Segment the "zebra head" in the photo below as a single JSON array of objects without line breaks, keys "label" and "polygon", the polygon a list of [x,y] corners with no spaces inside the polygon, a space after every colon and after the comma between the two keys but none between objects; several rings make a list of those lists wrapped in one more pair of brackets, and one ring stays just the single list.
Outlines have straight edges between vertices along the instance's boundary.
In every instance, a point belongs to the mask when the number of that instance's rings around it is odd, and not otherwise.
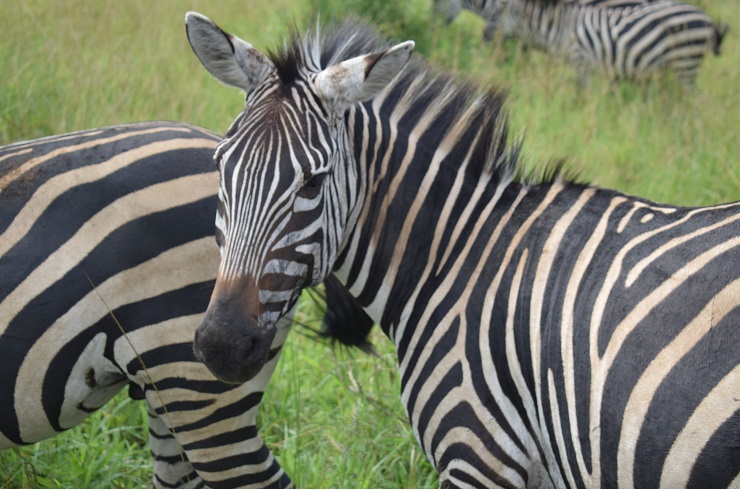
[{"label": "zebra head", "polygon": [[217,219],[217,238],[221,251],[221,262],[210,304],[194,340],[195,355],[218,377],[228,382],[243,382],[255,376],[271,356],[276,320],[295,303],[302,288],[320,284],[328,276],[343,239],[343,233],[361,209],[356,190],[360,180],[344,122],[347,109],[370,98],[386,87],[405,65],[415,44],[407,41],[383,51],[344,58],[320,59],[318,39],[308,39],[287,49],[304,51],[283,53],[282,57],[263,55],[250,44],[221,30],[210,19],[193,12],[186,14],[187,35],[192,48],[206,69],[221,82],[244,90],[247,102],[216,150],[215,158],[220,174],[220,203]]}]

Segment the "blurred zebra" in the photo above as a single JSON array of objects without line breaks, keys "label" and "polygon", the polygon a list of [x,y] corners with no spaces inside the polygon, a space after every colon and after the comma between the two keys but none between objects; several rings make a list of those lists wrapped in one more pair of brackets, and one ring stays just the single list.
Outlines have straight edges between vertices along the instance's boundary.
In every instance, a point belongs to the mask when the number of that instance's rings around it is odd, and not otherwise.
[{"label": "blurred zebra", "polygon": [[186,15],[187,35],[198,58],[217,79],[246,91],[246,105],[215,152],[220,174],[221,262],[211,302],[196,335],[195,352],[218,378],[244,382],[260,369],[279,315],[288,309],[301,289],[319,283],[333,271],[395,343],[400,363],[402,399],[419,443],[440,475],[441,486],[519,487],[718,486],[740,485],[737,435],[740,431],[740,328],[740,202],[698,209],[660,205],[613,191],[574,183],[559,175],[533,182],[522,179],[517,146],[509,148],[502,95],[464,85],[410,58],[413,41],[389,47],[366,25],[350,20],[322,31],[318,26],[302,36],[294,30],[283,48],[264,56],[247,42],[225,33],[201,14]]},{"label": "blurred zebra", "polygon": [[160,122],[122,125],[0,146],[0,403],[0,449],[36,442],[76,425],[128,385],[131,397],[146,400],[155,487],[182,487],[289,486],[291,482],[257,434],[255,419],[262,393],[277,362],[286,329],[279,331],[267,365],[260,376],[242,385],[229,385],[215,379],[192,355],[192,335],[207,305],[218,262],[213,220],[217,207],[217,175],[211,158],[219,137],[201,128],[184,124]]},{"label": "blurred zebra", "polygon": [[589,71],[596,69],[603,72],[611,79],[641,79],[669,67],[685,90],[692,90],[706,50],[719,55],[722,41],[728,29],[726,24],[719,26],[698,7],[670,0],[455,0],[435,0],[438,11],[445,13],[450,20],[464,7],[483,17],[486,22],[484,37],[490,40],[499,28],[504,35],[518,38],[525,44],[566,59],[576,68],[579,84],[586,85]]},{"label": "blurred zebra", "polygon": [[[481,17],[485,22],[484,26],[483,37],[484,41],[491,41],[495,36],[498,26],[499,19],[506,5],[509,0],[434,0],[435,9],[438,14],[444,16],[447,23],[451,23],[460,13],[464,9],[469,11]],[[579,5],[593,5],[602,8],[615,8],[632,7],[644,4],[655,0],[562,0],[566,2],[573,2]],[[512,36],[511,32],[506,36]]]}]

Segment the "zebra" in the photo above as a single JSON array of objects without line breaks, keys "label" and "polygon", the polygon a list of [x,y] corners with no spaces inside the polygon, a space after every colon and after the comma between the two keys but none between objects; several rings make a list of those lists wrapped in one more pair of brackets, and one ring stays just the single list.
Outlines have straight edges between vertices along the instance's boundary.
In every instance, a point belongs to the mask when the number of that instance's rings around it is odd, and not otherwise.
[{"label": "zebra", "polygon": [[192,334],[207,306],[218,260],[212,220],[217,208],[218,176],[211,160],[219,135],[184,123],[154,122],[121,125],[32,140],[0,147],[0,407],[0,450],[46,439],[81,422],[128,384],[131,398],[146,400],[154,470],[152,483],[157,487],[291,486],[291,481],[257,433],[256,416],[262,393],[277,362],[283,335],[278,333],[270,360],[261,375],[242,385],[229,385],[215,379],[192,355]]},{"label": "zebra", "polygon": [[738,447],[740,424],[740,202],[695,208],[666,205],[577,182],[560,168],[538,177],[523,170],[518,158],[523,142],[510,143],[503,94],[458,81],[411,57],[413,41],[389,45],[368,25],[354,18],[301,33],[293,26],[283,47],[264,54],[196,12],[186,14],[187,37],[198,59],[216,79],[245,91],[247,103],[214,153],[220,175],[218,227],[221,256],[212,298],[194,339],[194,352],[217,377],[233,382],[249,380],[262,367],[277,318],[291,307],[301,289],[314,285],[333,273],[395,344],[399,361],[402,401],[419,445],[439,474],[441,486],[573,487],[740,486]]},{"label": "zebra", "polygon": [[706,50],[719,56],[722,41],[728,30],[727,24],[718,25],[698,7],[670,0],[485,0],[481,1],[437,0],[437,11],[445,13],[450,21],[463,7],[485,18],[484,38],[490,39],[500,27],[505,36],[512,36],[533,47],[568,60],[576,69],[579,85],[586,85],[589,71],[596,69],[605,73],[611,80],[647,78],[657,71],[670,68],[685,91],[692,90]]},{"label": "zebra", "polygon": [[[492,41],[496,33],[499,19],[500,18],[508,0],[434,0],[435,11],[440,15],[444,16],[446,23],[451,23],[460,13],[464,9],[469,11],[481,17],[485,21],[483,35],[483,39],[488,42]],[[601,8],[617,8],[632,7],[644,4],[654,0],[564,0],[567,1],[577,1],[577,5],[597,5]],[[507,37],[511,37],[511,33],[508,33]]]}]

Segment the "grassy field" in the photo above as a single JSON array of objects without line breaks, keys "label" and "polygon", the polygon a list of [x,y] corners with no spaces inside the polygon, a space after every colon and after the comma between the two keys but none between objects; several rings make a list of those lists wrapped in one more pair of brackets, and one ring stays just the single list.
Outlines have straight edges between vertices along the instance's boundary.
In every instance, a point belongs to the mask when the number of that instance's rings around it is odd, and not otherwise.
[{"label": "grassy field", "polygon": [[[697,92],[684,95],[670,77],[641,85],[626,83],[613,86],[595,75],[586,91],[577,89],[574,72],[564,64],[511,43],[481,44],[482,21],[465,12],[448,27],[431,15],[431,0],[381,3],[364,1],[348,2],[351,7],[376,19],[390,38],[417,40],[417,52],[436,66],[455,71],[485,86],[497,86],[509,92],[512,133],[524,138],[524,160],[529,167],[540,167],[561,158],[586,181],[671,204],[703,205],[740,199],[740,176],[738,130],[740,107],[740,2],[733,0],[702,1],[709,14],[731,25],[721,57],[708,57],[700,73]],[[6,3],[0,26],[0,144],[93,127],[135,121],[162,119],[186,121],[224,132],[244,100],[238,92],[215,82],[202,68],[187,44],[182,23],[185,10],[198,10],[264,51],[281,40],[286,19],[307,25],[309,4],[292,0],[206,1],[164,1],[88,2],[69,0],[62,2],[31,1]],[[336,350],[310,339],[298,328],[289,340],[265,398],[260,415],[263,437],[299,487],[435,487],[437,478],[415,443],[400,402],[394,350],[378,331],[373,333],[379,356]],[[151,485],[144,407],[122,395],[81,426],[43,443],[0,453],[0,487],[145,487]],[[346,14],[348,1],[322,0],[319,8],[323,17]],[[309,317],[315,312],[309,303],[303,312]]]}]

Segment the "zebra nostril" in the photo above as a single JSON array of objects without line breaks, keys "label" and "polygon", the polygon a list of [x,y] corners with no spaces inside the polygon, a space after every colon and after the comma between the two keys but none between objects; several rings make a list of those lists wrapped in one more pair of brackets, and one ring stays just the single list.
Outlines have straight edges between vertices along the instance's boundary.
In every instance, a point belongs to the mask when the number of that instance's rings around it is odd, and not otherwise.
[{"label": "zebra nostril", "polygon": [[243,340],[241,347],[241,351],[244,359],[248,359],[252,354],[255,349],[257,343],[255,338],[251,336],[246,336]]},{"label": "zebra nostril", "polygon": [[205,363],[206,361],[205,357],[203,353],[203,350],[200,344],[200,337],[199,332],[200,331],[196,330],[194,336],[192,347],[195,358],[201,363]]}]

